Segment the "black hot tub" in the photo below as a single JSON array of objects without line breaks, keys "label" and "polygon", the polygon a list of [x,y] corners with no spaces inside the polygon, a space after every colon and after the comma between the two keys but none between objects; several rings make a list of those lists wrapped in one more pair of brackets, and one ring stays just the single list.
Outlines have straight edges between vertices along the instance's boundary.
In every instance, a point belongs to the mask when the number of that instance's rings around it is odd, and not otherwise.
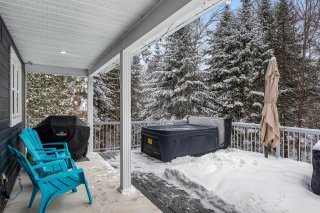
[{"label": "black hot tub", "polygon": [[172,160],[176,157],[184,156],[186,155],[197,156],[205,154],[219,149],[219,132],[217,127],[194,125],[187,124],[183,125],[152,126],[142,127],[141,135],[142,135],[141,151],[155,158],[159,159],[163,161],[168,162]]}]

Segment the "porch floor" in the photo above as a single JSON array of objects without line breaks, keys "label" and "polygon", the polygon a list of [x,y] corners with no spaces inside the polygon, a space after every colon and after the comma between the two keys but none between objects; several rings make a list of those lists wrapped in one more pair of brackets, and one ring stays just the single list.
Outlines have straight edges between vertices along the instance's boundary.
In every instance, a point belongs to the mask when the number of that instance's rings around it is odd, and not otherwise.
[{"label": "porch floor", "polygon": [[[161,212],[157,207],[152,204],[149,200],[142,195],[140,191],[136,190],[130,195],[123,195],[118,192],[117,188],[119,185],[119,172],[111,166],[96,153],[87,154],[90,161],[77,162],[77,166],[85,170],[86,177],[88,180],[93,199],[93,204],[88,206],[88,201],[84,186],[80,186],[77,193],[67,193],[53,200],[47,209],[47,213],[60,212],[58,213],[66,212],[70,213],[91,212],[138,212]],[[16,199],[10,200],[8,202],[4,213],[31,213],[38,212],[41,199],[41,193],[38,193],[33,204],[33,207],[29,209],[27,207],[32,191],[32,185],[26,173],[22,172],[20,174],[21,178],[21,182],[23,186],[23,190]],[[20,189],[19,181],[17,180],[12,193],[10,197],[14,197]]]},{"label": "porch floor", "polygon": [[[216,212],[212,209],[209,209],[202,204],[200,200],[194,197],[182,189],[179,188],[173,184],[169,183],[162,178],[152,173],[139,171],[140,172],[134,171],[132,173],[132,185],[141,192],[164,213],[184,213],[188,212],[199,213],[212,213]],[[119,169],[112,161],[116,159],[119,155],[119,151],[111,151],[109,152],[103,152],[99,153],[100,156],[112,165],[115,169]],[[217,212],[221,212],[221,210],[217,210]]]}]

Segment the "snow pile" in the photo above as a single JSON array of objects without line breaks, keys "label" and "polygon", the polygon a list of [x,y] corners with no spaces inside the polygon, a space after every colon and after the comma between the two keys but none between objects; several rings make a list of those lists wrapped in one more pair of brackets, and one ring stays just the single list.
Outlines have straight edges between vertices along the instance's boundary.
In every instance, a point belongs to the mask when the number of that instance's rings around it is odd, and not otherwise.
[{"label": "snow pile", "polygon": [[313,146],[313,150],[315,150],[320,151],[320,141],[319,141]]},{"label": "snow pile", "polygon": [[228,150],[223,150],[197,158],[188,157],[185,164],[169,167],[165,171],[166,177],[195,192],[206,201],[214,205],[213,201],[217,197],[226,202],[234,204],[237,211],[247,213],[266,212],[275,213],[279,212],[298,213],[303,212],[314,213],[319,212],[320,202],[320,197],[314,194],[309,190],[312,171],[312,168],[310,164],[295,161],[287,159],[264,158],[261,154],[230,149]]},{"label": "snow pile", "polygon": [[[193,157],[187,156],[178,158],[169,163],[164,163],[141,153],[139,149],[132,152],[132,171],[150,172],[164,178],[199,198],[208,207],[213,206],[227,212],[232,212],[255,213],[259,212],[272,213],[299,213],[303,212],[314,213],[319,212],[320,204],[320,197],[310,191],[310,184],[312,172],[312,168],[311,164],[296,161],[288,159],[265,158],[262,154],[232,149],[221,150],[199,157]],[[119,166],[119,156],[111,164],[114,166]]]}]

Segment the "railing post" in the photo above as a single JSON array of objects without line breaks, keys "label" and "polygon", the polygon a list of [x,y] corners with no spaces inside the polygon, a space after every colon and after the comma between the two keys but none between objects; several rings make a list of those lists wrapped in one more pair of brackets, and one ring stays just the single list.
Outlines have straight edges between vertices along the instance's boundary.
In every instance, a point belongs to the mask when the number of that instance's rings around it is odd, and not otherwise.
[{"label": "railing post", "polygon": [[90,128],[90,133],[88,149],[89,152],[93,152],[93,76],[88,76],[87,81],[87,121]]},{"label": "railing post", "polygon": [[123,194],[127,194],[131,189],[131,129],[131,53],[127,50],[122,50],[120,53],[120,187],[117,189]]},{"label": "railing post", "polygon": [[280,158],[280,142],[276,148],[276,158]]}]

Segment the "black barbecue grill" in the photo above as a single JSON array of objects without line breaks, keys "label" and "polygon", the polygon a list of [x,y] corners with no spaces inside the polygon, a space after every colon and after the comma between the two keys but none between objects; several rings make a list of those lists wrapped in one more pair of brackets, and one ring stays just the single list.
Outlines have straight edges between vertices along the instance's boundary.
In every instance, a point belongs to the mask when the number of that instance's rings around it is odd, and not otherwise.
[{"label": "black barbecue grill", "polygon": [[68,142],[68,148],[73,159],[76,160],[86,157],[89,137],[90,135],[90,128],[82,121],[78,117],[74,116],[49,116],[34,128],[38,133],[42,142],[44,143],[57,142]]}]

